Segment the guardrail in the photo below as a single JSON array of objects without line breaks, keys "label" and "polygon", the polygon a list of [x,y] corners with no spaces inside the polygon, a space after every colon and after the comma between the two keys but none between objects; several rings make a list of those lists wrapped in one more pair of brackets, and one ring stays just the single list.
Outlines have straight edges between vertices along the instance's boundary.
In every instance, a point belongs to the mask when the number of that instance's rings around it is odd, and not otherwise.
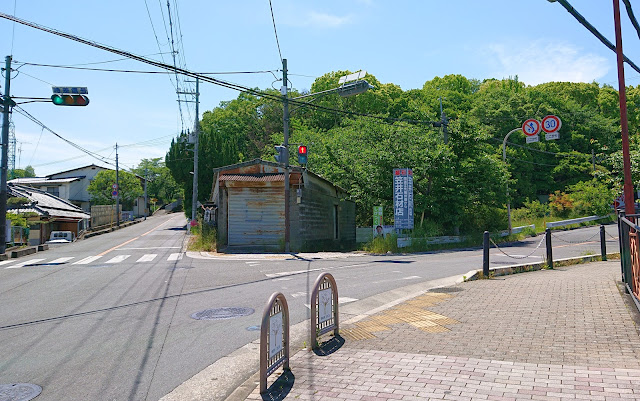
[{"label": "guardrail", "polygon": [[571,219],[558,221],[546,223],[546,228],[560,227],[563,226],[575,224],[603,219],[609,216],[597,216],[593,215],[595,216],[590,216],[581,218]]},{"label": "guardrail", "polygon": [[637,225],[639,215],[626,215],[621,211],[618,216],[619,241],[620,245],[621,264],[622,282],[624,283],[626,292],[630,294],[639,311],[640,309],[640,226]]},{"label": "guardrail", "polygon": [[[525,230],[523,229],[530,228],[535,231],[535,224],[531,224],[531,225],[515,227],[512,228],[512,234],[516,234],[521,232]],[[498,234],[500,237],[504,237],[509,235],[509,234],[508,230],[504,230]]]}]

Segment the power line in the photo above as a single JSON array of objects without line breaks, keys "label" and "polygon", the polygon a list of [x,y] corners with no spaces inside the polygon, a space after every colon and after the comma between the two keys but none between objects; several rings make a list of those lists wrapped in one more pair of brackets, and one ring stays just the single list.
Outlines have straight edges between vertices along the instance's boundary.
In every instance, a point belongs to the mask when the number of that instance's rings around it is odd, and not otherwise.
[{"label": "power line", "polygon": [[272,4],[271,0],[269,0],[269,3],[271,14],[273,24],[274,32],[277,44],[278,51],[281,62],[282,64],[282,56],[279,41],[277,33],[276,25],[273,11]]},{"label": "power line", "polygon": [[[579,22],[588,30],[595,36],[607,47],[612,51],[616,52],[616,47],[605,37],[574,8],[571,5],[567,0],[555,0],[559,3]],[[623,56],[625,62],[635,70],[640,73],[640,68],[627,57]]]},{"label": "power line", "polygon": [[640,26],[633,12],[631,4],[629,0],[623,0],[624,3],[627,11],[627,13],[634,27],[635,28],[639,38],[640,38]]},{"label": "power line", "polygon": [[[280,102],[282,97],[273,93],[265,92],[215,78],[198,74],[176,66],[172,66],[142,57],[129,52],[117,49],[70,34],[50,28],[6,14],[0,12],[0,17],[49,33],[93,47],[116,54],[160,68],[175,72],[193,78],[198,78],[202,81],[228,88],[234,90],[251,94],[260,97]],[[432,121],[394,118],[379,116],[344,110],[335,109],[299,100],[289,99],[290,104],[301,106],[307,106],[314,109],[322,111],[366,118],[390,124],[394,122],[402,122],[414,124],[432,124],[440,121]]]},{"label": "power line", "polygon": [[[129,73],[150,74],[174,74],[174,71],[157,71],[135,70],[112,69],[108,69],[84,67],[78,67],[66,65],[60,65],[46,64],[23,62],[16,61],[17,64],[21,64],[21,66],[29,66],[44,67],[68,69],[107,72]],[[198,72],[198,74],[209,75],[223,75],[246,74],[263,74],[277,72],[279,70],[260,70],[258,71],[234,71],[212,72]]]},{"label": "power line", "polygon": [[[581,156],[591,158],[591,155],[580,153],[575,154],[567,153],[559,153],[541,150],[526,146],[518,144],[511,142],[506,142],[508,145],[526,149],[529,150],[545,154],[548,154],[561,157],[577,157]],[[490,139],[496,142],[503,143],[503,140],[496,138],[492,138]]]},{"label": "power line", "polygon": [[92,152],[85,148],[63,137],[49,128],[43,123],[26,111],[19,106],[14,106],[14,110],[15,110],[22,115],[51,133],[68,144],[81,151],[87,154],[104,163],[114,165],[112,163],[102,156],[96,153]]}]

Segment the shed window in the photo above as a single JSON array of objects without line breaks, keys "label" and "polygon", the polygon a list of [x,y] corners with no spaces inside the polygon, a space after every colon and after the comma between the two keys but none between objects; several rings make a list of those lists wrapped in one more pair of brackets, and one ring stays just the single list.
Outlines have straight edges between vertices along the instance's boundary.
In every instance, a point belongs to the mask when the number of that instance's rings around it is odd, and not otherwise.
[{"label": "shed window", "polygon": [[47,193],[48,193],[57,197],[59,197],[59,187],[47,187]]}]

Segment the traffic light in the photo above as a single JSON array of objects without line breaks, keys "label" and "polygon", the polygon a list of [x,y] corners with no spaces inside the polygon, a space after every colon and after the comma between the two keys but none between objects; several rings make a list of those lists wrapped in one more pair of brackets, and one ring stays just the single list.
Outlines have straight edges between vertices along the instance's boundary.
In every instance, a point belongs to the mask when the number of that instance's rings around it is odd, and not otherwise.
[{"label": "traffic light", "polygon": [[287,151],[286,147],[281,145],[274,146],[277,153],[278,153],[275,157],[276,162],[281,163],[285,163],[286,161],[286,155]]},{"label": "traffic light", "polygon": [[298,148],[298,162],[301,164],[307,164],[308,160],[307,146],[303,145],[300,145]]},{"label": "traffic light", "polygon": [[84,95],[67,95],[55,94],[51,96],[52,104],[59,106],[87,106],[89,103],[89,98]]}]

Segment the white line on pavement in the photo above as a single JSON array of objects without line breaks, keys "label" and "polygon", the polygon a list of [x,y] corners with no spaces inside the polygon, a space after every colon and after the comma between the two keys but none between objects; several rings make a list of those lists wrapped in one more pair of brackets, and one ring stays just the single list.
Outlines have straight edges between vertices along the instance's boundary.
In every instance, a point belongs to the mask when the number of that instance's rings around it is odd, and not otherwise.
[{"label": "white line on pavement", "polygon": [[184,254],[182,253],[171,253],[167,260],[168,261],[173,261],[182,260]]},{"label": "white line on pavement", "polygon": [[136,261],[139,262],[150,262],[154,260],[157,256],[157,254],[145,254],[145,255],[141,257]]},{"label": "white line on pavement", "polygon": [[100,256],[90,256],[73,263],[73,265],[85,265],[90,263],[102,257]]},{"label": "white line on pavement", "polygon": [[105,263],[112,264],[119,263],[130,257],[132,255],[119,255],[105,262]]},{"label": "white line on pavement", "polygon": [[40,258],[42,259],[33,259],[21,262],[15,265],[9,266],[5,268],[7,269],[20,268],[26,266],[39,262],[44,260],[44,258]]},{"label": "white line on pavement", "polygon": [[50,262],[47,263],[51,264],[59,264],[64,263],[72,259],[74,259],[74,257],[63,257],[56,259]]}]

